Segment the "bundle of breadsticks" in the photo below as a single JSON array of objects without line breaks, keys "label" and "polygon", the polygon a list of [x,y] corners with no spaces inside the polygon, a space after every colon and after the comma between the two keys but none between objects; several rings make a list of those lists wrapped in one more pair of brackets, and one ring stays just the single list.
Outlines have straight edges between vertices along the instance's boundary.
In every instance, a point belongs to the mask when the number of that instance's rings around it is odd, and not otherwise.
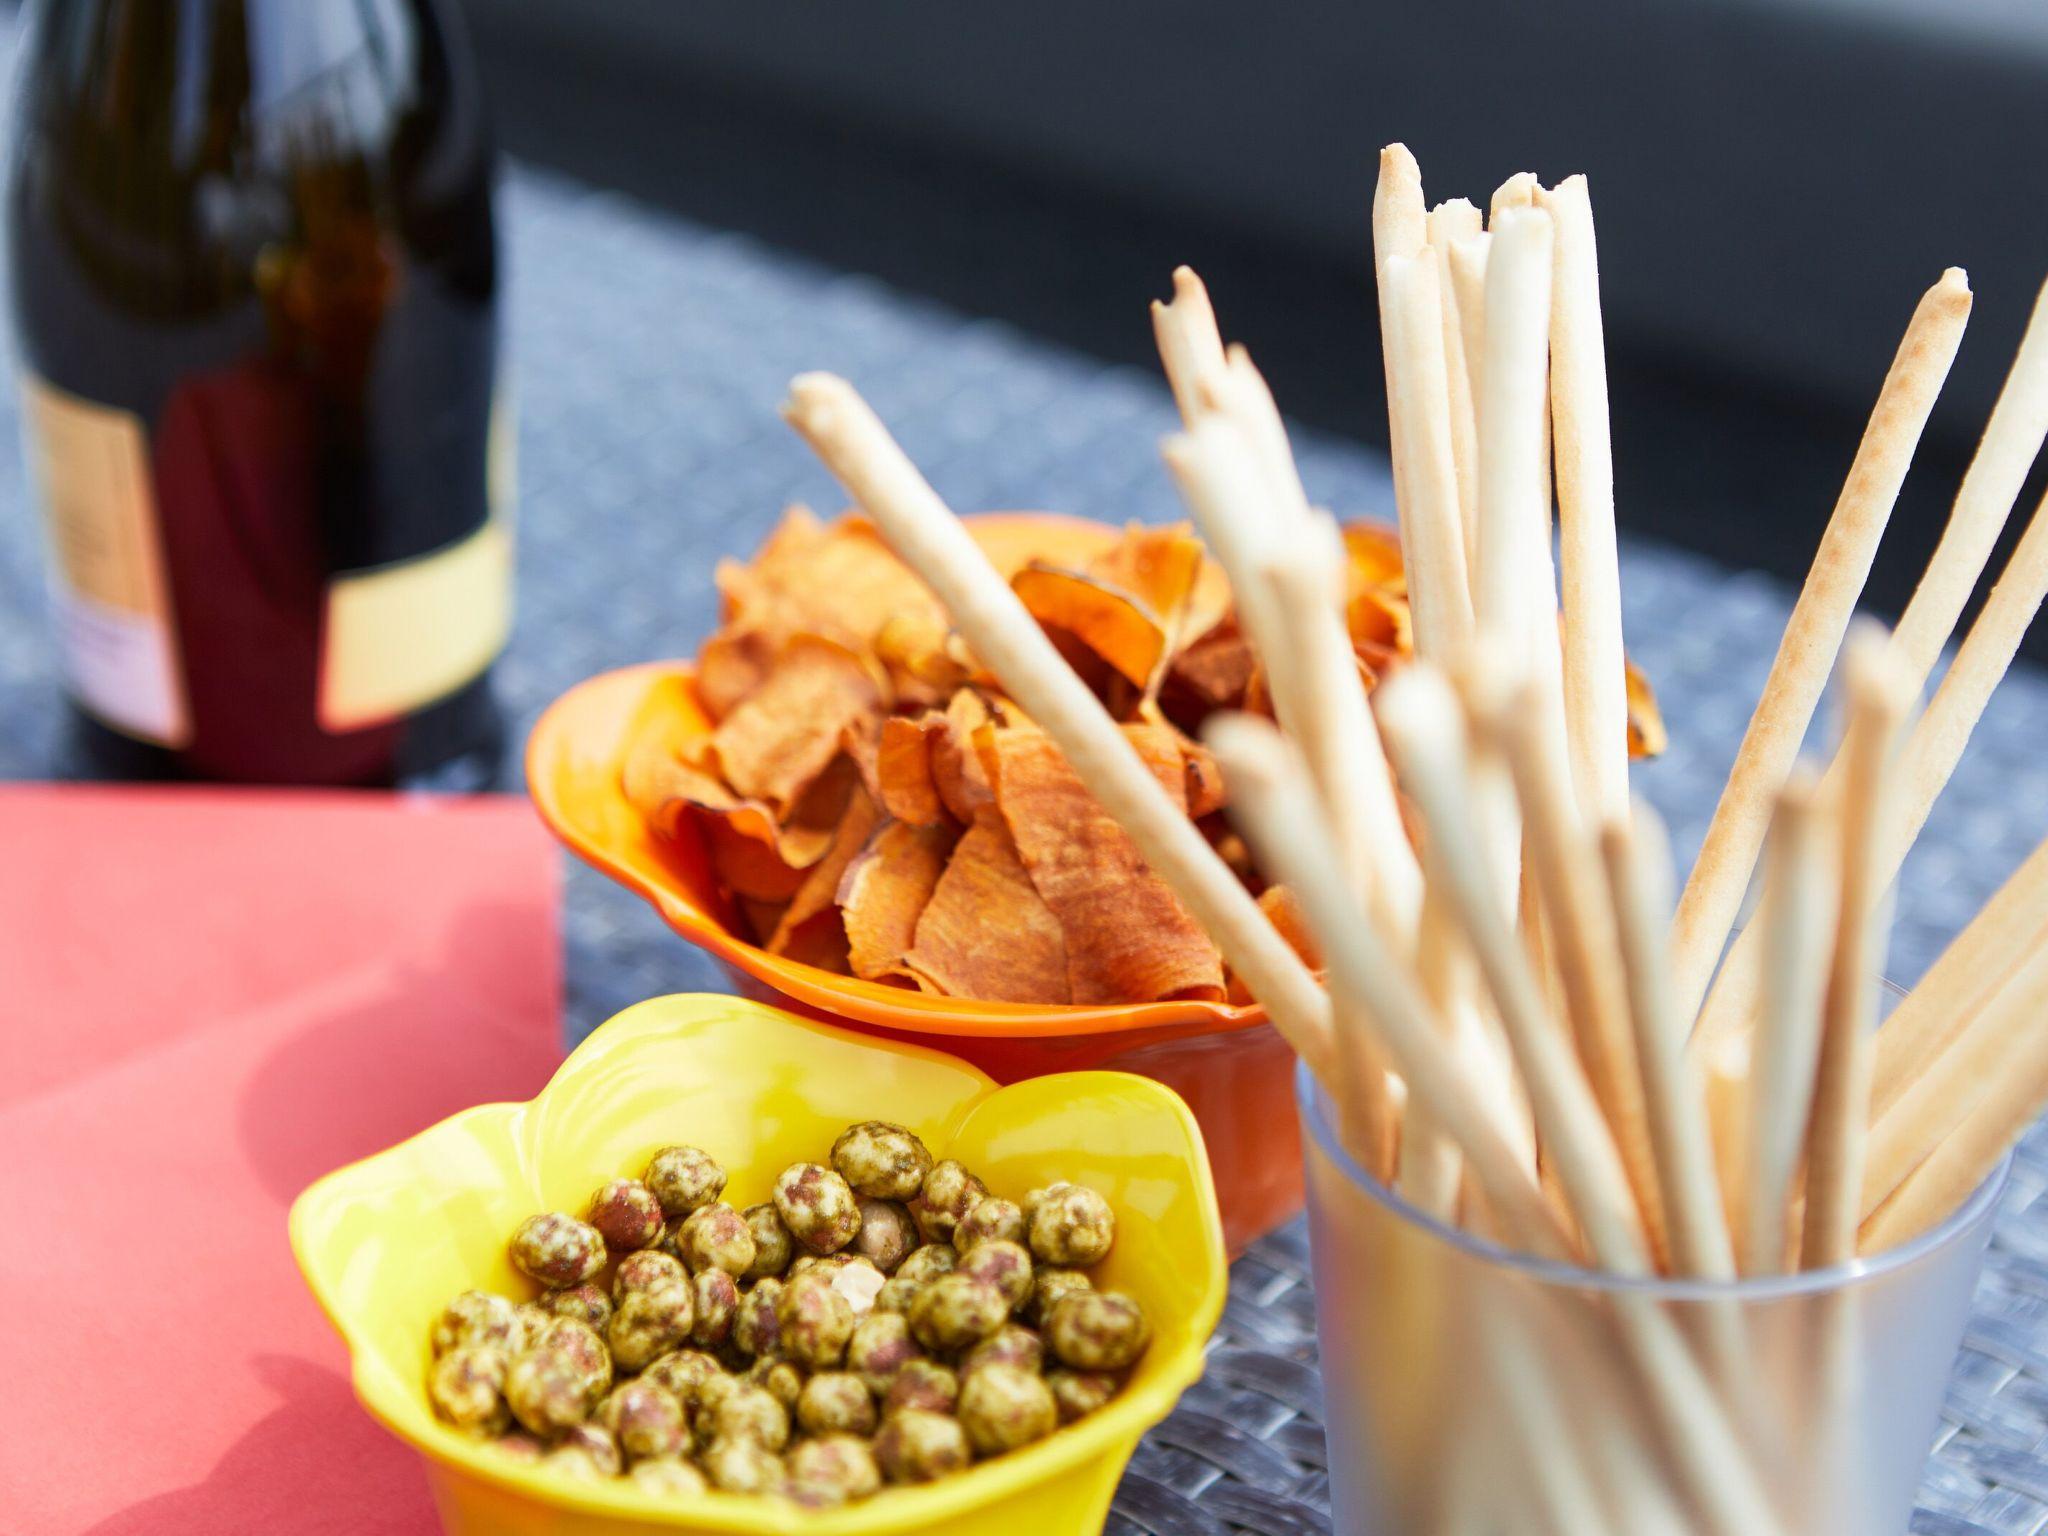
[{"label": "bundle of breadsticks", "polygon": [[[1184,268],[1153,322],[1184,429],[1164,443],[1165,463],[1232,586],[1269,679],[1275,720],[1220,716],[1207,729],[1239,825],[1270,877],[1293,890],[1327,965],[1318,976],[1281,940],[851,386],[823,374],[796,379],[784,413],[946,606],[959,632],[1209,933],[1328,1092],[1355,1161],[1423,1209],[1521,1249],[1624,1273],[1722,1278],[1840,1265],[1935,1226],[1983,1181],[2048,1100],[2048,850],[2037,851],[1880,1026],[1880,983],[1893,880],[2048,588],[2048,517],[2037,511],[1924,711],[1919,703],[2048,431],[2048,300],[2037,307],[1937,550],[1895,631],[1854,617],[1862,585],[1971,308],[1963,272],[1948,270],[1921,299],[1890,367],[1690,877],[1675,897],[1664,830],[1630,795],[1614,497],[1595,235],[1585,178],[1511,177],[1482,210],[1461,199],[1426,208],[1416,161],[1398,144],[1383,151],[1372,221],[1398,511],[1417,655],[1367,696],[1338,612],[1334,522],[1308,502],[1274,399],[1243,347],[1224,347],[1203,285]],[[1623,1306],[1623,1329],[1694,1457],[1687,1480],[1728,1531],[1771,1528],[1717,1398],[1683,1378],[1689,1355]],[[1800,764],[1800,746],[1834,675],[1844,723],[1824,773]],[[1757,916],[1728,942],[1760,867]]]}]

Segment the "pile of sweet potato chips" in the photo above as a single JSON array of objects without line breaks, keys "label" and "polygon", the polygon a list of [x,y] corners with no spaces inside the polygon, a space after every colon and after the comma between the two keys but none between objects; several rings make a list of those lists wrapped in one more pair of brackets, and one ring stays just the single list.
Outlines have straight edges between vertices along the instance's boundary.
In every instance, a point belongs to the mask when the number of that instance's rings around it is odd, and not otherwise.
[{"label": "pile of sweet potato chips", "polygon": [[[866,520],[852,514],[826,525],[801,508],[791,510],[751,564],[720,566],[725,621],[698,654],[697,691],[710,727],[692,739],[641,742],[624,770],[628,799],[665,836],[700,841],[742,938],[826,970],[958,997],[1036,1004],[1106,1004],[1174,998],[1242,999],[1213,944],[1083,787],[1053,744],[999,689],[952,633],[944,609]],[[1015,518],[976,530],[1021,599],[1115,716],[1158,780],[1255,889],[1256,875],[1224,820],[1221,775],[1193,735],[1212,710],[1265,708],[1261,670],[1237,627],[1225,579],[1185,525],[1111,532],[1065,520]],[[1358,524],[1349,529],[1348,621],[1367,684],[1411,647],[1399,546],[1385,530]],[[1632,746],[1653,751],[1663,744],[1653,702],[1632,676]],[[1285,892],[1273,888],[1259,898],[1289,941],[1307,950]]]}]

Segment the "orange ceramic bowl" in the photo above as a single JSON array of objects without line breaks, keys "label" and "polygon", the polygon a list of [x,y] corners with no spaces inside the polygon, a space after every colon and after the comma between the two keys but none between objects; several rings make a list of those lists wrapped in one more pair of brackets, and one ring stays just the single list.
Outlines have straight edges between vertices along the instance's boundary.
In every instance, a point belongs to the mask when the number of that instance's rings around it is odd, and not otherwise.
[{"label": "orange ceramic bowl", "polygon": [[[536,724],[525,764],[530,793],[545,823],[576,855],[651,903],[673,930],[721,960],[743,993],[889,1037],[937,1045],[1006,1083],[1055,1072],[1104,1069],[1134,1072],[1167,1084],[1188,1102],[1207,1141],[1229,1246],[1234,1253],[1297,1213],[1303,1200],[1300,1146],[1291,1093],[1291,1054],[1258,1008],[1192,1001],[1086,1006],[1007,1004],[938,996],[825,971],[772,954],[741,937],[700,845],[656,834],[624,796],[622,772],[630,747],[652,732],[685,742],[710,730],[688,662],[643,664],[591,678],[557,700]],[[1107,525],[1046,514],[988,514],[970,520],[977,537],[1006,569],[1034,556],[1074,565],[1117,536]]]}]

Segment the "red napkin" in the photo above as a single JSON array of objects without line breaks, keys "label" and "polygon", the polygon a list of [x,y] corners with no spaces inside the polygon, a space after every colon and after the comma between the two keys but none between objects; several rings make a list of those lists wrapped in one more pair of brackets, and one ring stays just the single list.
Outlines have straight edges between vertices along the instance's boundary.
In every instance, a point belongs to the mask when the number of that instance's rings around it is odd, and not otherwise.
[{"label": "red napkin", "polygon": [[417,1461],[353,1402],[344,1353],[298,1276],[285,1237],[289,1202],[312,1179],[477,1102],[530,1098],[559,1059],[555,856],[527,806],[511,798],[455,801],[354,794],[24,786],[0,789],[0,1528],[10,1536],[226,1536],[230,1533],[429,1533],[438,1529]]}]

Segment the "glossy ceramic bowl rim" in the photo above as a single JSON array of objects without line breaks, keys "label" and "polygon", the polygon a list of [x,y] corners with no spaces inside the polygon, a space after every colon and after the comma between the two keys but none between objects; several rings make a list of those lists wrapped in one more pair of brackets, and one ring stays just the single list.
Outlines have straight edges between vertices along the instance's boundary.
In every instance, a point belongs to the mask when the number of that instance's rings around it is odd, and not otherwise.
[{"label": "glossy ceramic bowl rim", "polygon": [[[564,721],[600,690],[679,679],[694,690],[696,668],[681,659],[641,663],[600,673],[577,684],[546,707],[529,736],[523,764],[530,796],[549,831],[584,862],[651,903],[676,933],[767,987],[799,1003],[868,1024],[912,1033],[982,1038],[1078,1037],[1159,1029],[1177,1035],[1229,1033],[1267,1024],[1262,1006],[1186,999],[1099,1005],[1018,1004],[945,997],[891,986],[791,962],[735,935],[715,918],[658,883],[618,864],[603,845],[583,835],[555,797],[542,758],[556,748],[566,729]],[[1112,532],[1112,525],[1058,513],[994,512],[968,515],[970,525],[998,526],[1019,522],[1052,523]],[[608,744],[604,757],[612,775],[623,771],[624,742]]]},{"label": "glossy ceramic bowl rim", "polygon": [[[743,1536],[877,1536],[974,1512],[1030,1487],[1047,1483],[1134,1442],[1168,1414],[1203,1371],[1207,1343],[1221,1317],[1228,1284],[1222,1253],[1221,1222],[1201,1131],[1184,1102],[1167,1087],[1133,1074],[1093,1071],[1048,1075],[1017,1086],[1041,1093],[1046,1082],[1108,1078],[1148,1099],[1182,1127],[1190,1153],[1186,1166],[1206,1232],[1205,1250],[1218,1256],[1205,1278],[1187,1342],[1160,1361],[1155,1375],[1127,1385],[1107,1406],[1034,1445],[930,1485],[885,1489],[871,1500],[833,1510],[811,1510],[754,1496],[716,1492],[672,1506],[657,1503],[628,1485],[582,1484],[556,1479],[509,1460],[439,1424],[424,1406],[424,1392],[408,1393],[369,1371],[374,1352],[327,1286],[324,1267],[309,1260],[312,1226],[331,1204],[351,1199],[351,1187],[425,1142],[474,1121],[526,1115],[528,1124],[544,1121],[547,1100],[647,1038],[665,1039],[674,1026],[651,1006],[700,1000],[771,1016],[782,1026],[830,1035],[882,1053],[941,1061],[983,1084],[965,1112],[972,1115],[1007,1090],[970,1064],[932,1048],[868,1036],[754,1001],[721,994],[677,994],[632,1006],[592,1032],[530,1101],[474,1105],[380,1152],[322,1176],[295,1199],[287,1222],[294,1256],[319,1305],[349,1349],[352,1387],[359,1403],[394,1436],[423,1456],[546,1508]],[[429,1439],[416,1432],[422,1422],[441,1432]]]}]

